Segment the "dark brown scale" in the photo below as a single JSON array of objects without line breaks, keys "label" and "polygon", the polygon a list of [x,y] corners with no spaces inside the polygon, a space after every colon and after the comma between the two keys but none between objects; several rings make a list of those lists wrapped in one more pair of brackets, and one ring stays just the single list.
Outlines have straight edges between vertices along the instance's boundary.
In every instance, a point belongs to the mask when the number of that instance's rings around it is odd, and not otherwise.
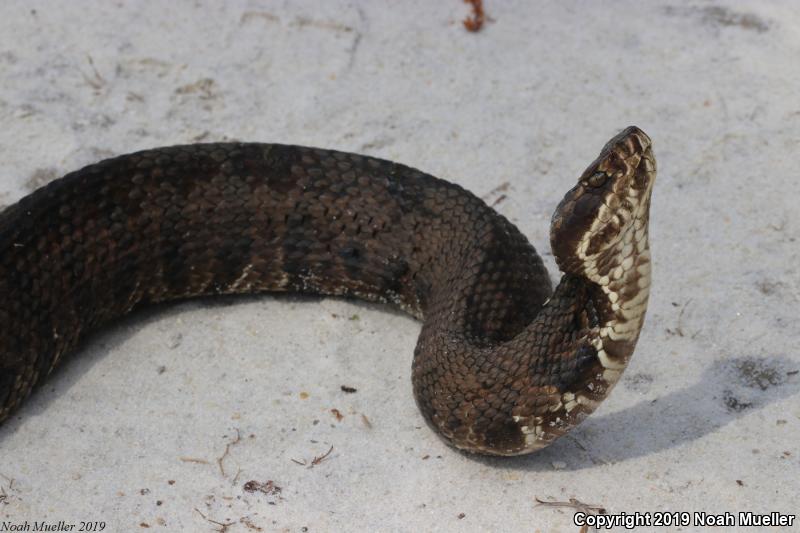
[{"label": "dark brown scale", "polygon": [[413,364],[414,393],[425,418],[452,444],[475,452],[510,454],[527,450],[515,415],[546,415],[553,399],[577,384],[598,365],[596,354],[585,345],[585,332],[598,324],[597,311],[587,303],[587,282],[578,278],[560,285],[549,306],[541,307],[551,293],[550,279],[534,249],[512,224],[463,188],[395,163],[353,154],[292,146],[235,143],[179,146],[149,150],[107,160],[66,175],[0,213],[0,413],[0,422],[9,416],[41,380],[93,330],[143,304],[210,294],[286,291],[348,296],[391,303],[424,320]]}]

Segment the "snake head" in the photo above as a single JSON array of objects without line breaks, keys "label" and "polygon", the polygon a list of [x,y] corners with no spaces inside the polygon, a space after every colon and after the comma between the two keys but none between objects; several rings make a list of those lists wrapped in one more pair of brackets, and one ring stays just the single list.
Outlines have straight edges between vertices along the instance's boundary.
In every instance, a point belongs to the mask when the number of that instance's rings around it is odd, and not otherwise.
[{"label": "snake head", "polygon": [[651,193],[656,173],[655,160],[651,150],[651,139],[636,126],[630,126],[611,139],[594,162],[583,172],[575,186],[566,194],[553,215],[551,226],[551,247],[560,269],[565,273],[587,278],[600,285],[606,285],[617,267],[627,265],[648,248],[647,231]]}]

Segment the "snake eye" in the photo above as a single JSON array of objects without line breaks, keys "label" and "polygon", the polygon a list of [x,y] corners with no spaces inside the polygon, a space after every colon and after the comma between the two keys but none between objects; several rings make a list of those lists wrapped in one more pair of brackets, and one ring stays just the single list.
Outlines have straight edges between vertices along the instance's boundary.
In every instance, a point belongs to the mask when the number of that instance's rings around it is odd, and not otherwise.
[{"label": "snake eye", "polygon": [[606,181],[608,177],[605,172],[596,172],[586,179],[587,186],[588,185],[595,188],[603,185]]}]

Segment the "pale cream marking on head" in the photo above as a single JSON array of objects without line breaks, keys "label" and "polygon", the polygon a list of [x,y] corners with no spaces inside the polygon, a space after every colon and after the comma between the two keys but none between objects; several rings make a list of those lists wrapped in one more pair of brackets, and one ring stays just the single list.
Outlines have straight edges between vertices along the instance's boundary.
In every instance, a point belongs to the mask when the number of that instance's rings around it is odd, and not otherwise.
[{"label": "pale cream marking on head", "polygon": [[[643,321],[649,295],[651,269],[646,218],[640,211],[647,208],[646,202],[634,202],[648,192],[630,189],[627,198],[620,198],[612,193],[599,208],[598,215],[576,248],[577,256],[584,262],[584,276],[600,286],[607,297],[614,315],[607,323],[602,326],[591,340],[604,371],[601,377],[612,387],[627,364],[627,358],[613,357],[605,350],[603,340],[635,342]],[[626,228],[611,252],[623,259],[606,272],[601,272],[599,261],[603,253],[591,256],[587,253],[592,239],[605,225],[621,226],[632,221],[631,225]],[[642,163],[647,171],[654,171],[654,165],[648,157],[633,153],[626,162],[629,168],[634,169]],[[631,286],[637,289],[634,295],[621,298],[621,292],[624,287],[629,294]],[[636,204],[636,211],[629,209]]]}]

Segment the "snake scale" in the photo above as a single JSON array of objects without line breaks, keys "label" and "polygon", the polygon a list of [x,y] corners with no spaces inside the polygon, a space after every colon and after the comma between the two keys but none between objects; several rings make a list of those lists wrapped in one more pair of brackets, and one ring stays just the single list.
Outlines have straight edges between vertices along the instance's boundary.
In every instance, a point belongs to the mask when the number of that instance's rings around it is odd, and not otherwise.
[{"label": "snake scale", "polygon": [[403,165],[362,155],[280,144],[228,143],[176,146],[142,151],[93,164],[46,185],[0,213],[0,422],[8,418],[38,384],[94,330],[144,304],[204,295],[280,291],[345,296],[394,304],[423,322],[411,369],[414,395],[424,418],[448,443],[463,450],[490,455],[520,455],[544,447],[582,421],[607,396],[628,363],[643,323],[650,286],[649,205],[656,170],[649,137],[634,126],[613,137],[560,203],[551,223],[551,247],[563,277],[554,290],[539,255],[515,226],[465,189]]}]

